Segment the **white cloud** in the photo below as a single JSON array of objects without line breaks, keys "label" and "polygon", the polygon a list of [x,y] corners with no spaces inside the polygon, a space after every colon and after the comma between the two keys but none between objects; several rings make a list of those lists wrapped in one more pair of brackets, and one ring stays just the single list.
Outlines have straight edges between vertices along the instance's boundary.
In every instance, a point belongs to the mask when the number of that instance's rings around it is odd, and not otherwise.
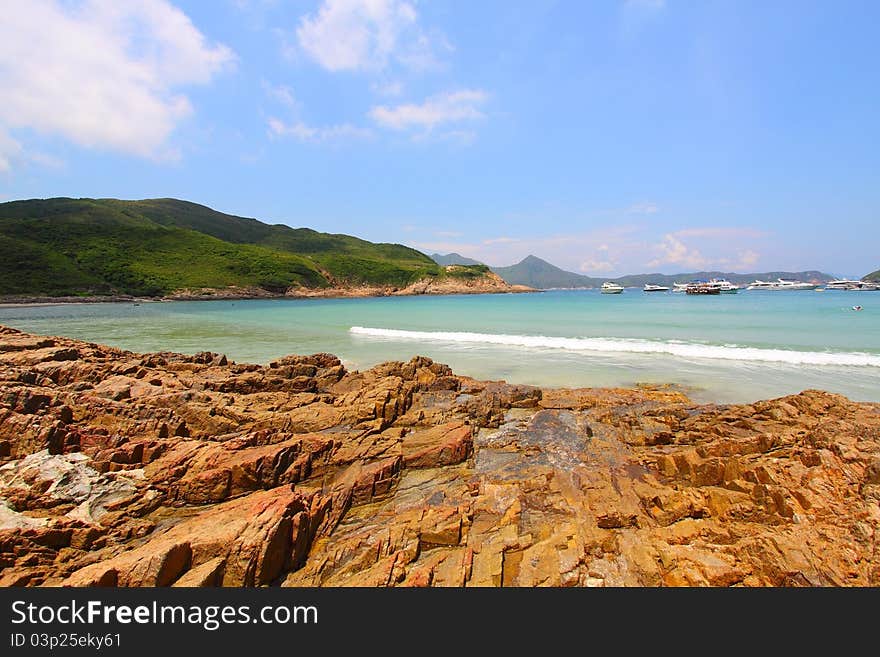
[{"label": "white cloud", "polygon": [[655,247],[655,252],[659,250],[659,255],[646,264],[650,267],[655,267],[673,264],[692,269],[722,268],[737,271],[747,269],[757,264],[760,259],[760,254],[752,249],[738,250],[735,258],[725,256],[717,257],[707,257],[699,250],[687,245],[682,241],[681,237],[712,238],[725,240],[724,249],[728,254],[731,248],[730,240],[740,237],[754,237],[766,234],[752,229],[721,228],[706,228],[686,229],[665,235],[661,243]]},{"label": "white cloud", "polygon": [[382,96],[386,96],[390,97],[399,96],[403,93],[404,87],[401,81],[388,81],[390,82],[378,83],[374,83],[369,86],[372,92]]},{"label": "white cloud", "polygon": [[12,161],[20,155],[22,148],[19,142],[14,139],[0,128],[0,173],[9,172],[12,168]]},{"label": "white cloud", "polygon": [[386,128],[401,131],[415,129],[430,133],[437,127],[446,124],[480,119],[485,117],[480,108],[488,99],[488,93],[478,89],[466,89],[435,95],[428,98],[421,104],[403,104],[395,106],[374,106],[368,114],[375,122]]},{"label": "white cloud", "polygon": [[295,111],[299,111],[300,105],[293,91],[289,86],[283,85],[273,85],[265,81],[262,86],[266,94],[272,99],[290,109]]},{"label": "white cloud", "polygon": [[650,267],[656,267],[664,265],[673,264],[679,265],[690,268],[698,269],[706,266],[709,262],[700,252],[700,251],[687,246],[673,234],[667,234],[656,248],[660,255],[646,264]]},{"label": "white cloud", "polygon": [[188,98],[178,90],[182,86],[207,83],[218,73],[233,63],[235,56],[227,46],[209,43],[184,13],[165,0],[138,0],[124,3],[111,0],[31,0],[6,4],[0,24],[0,130],[8,134],[0,139],[0,159],[7,167],[15,149],[10,150],[11,134],[23,129],[62,137],[83,147],[113,150],[150,158],[165,158],[175,151],[167,142],[179,122],[194,111]]},{"label": "white cloud", "polygon": [[493,238],[483,240],[482,244],[486,245],[501,244],[513,244],[521,242],[522,240],[521,238],[517,238],[505,236]]},{"label": "white cloud", "polygon": [[298,120],[288,123],[276,118],[269,118],[268,123],[270,135],[274,137],[290,137],[302,142],[318,143],[332,141],[340,141],[353,138],[360,139],[370,137],[372,133],[368,130],[348,123],[320,127],[311,126],[302,121]]},{"label": "white cloud", "polygon": [[615,263],[607,260],[589,259],[581,263],[580,270],[585,273],[598,272],[605,272],[612,271],[615,267]]},{"label": "white cloud", "polygon": [[631,214],[653,214],[659,212],[659,206],[652,202],[640,202],[628,207],[627,212]]},{"label": "white cloud", "polygon": [[366,138],[373,135],[370,130],[347,123],[325,126],[316,126],[310,125],[300,118],[300,112],[302,105],[297,99],[293,89],[285,85],[273,85],[264,81],[263,88],[268,97],[282,105],[288,110],[288,116],[293,118],[286,121],[276,117],[270,117],[267,122],[270,137],[279,138],[289,137],[302,142],[316,143]]},{"label": "white cloud", "polygon": [[301,17],[296,33],[299,46],[305,54],[329,71],[382,71],[393,61],[410,69],[419,70],[436,66],[438,62],[434,52],[438,48],[450,48],[444,38],[427,34],[419,25],[418,16],[413,3],[402,0],[324,0],[317,12]]},{"label": "white cloud", "polygon": [[719,264],[734,271],[740,271],[753,269],[760,259],[760,254],[752,250],[746,250],[738,253],[736,260],[722,260]]},{"label": "white cloud", "polygon": [[721,227],[700,227],[680,230],[673,233],[676,237],[721,238],[758,238],[767,236],[769,233],[757,229],[745,227],[744,228],[723,226]]}]

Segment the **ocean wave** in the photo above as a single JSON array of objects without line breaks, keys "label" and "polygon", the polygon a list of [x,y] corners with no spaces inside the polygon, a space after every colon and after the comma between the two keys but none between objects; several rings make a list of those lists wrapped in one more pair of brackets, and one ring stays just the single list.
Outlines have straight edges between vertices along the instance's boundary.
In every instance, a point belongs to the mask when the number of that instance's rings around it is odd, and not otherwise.
[{"label": "ocean wave", "polygon": [[349,332],[353,334],[384,338],[455,343],[496,345],[542,349],[556,349],[570,351],[617,353],[662,354],[687,358],[782,363],[798,365],[880,367],[880,355],[867,353],[802,351],[726,345],[711,345],[674,340],[662,341],[622,338],[574,338],[462,332],[416,331],[352,326]]}]

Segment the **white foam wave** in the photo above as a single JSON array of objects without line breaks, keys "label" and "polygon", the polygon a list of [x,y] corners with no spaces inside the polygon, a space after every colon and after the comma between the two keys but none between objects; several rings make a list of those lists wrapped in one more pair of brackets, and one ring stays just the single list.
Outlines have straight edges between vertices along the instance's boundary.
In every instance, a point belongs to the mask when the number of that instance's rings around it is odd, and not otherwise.
[{"label": "white foam wave", "polygon": [[683,342],[678,340],[660,341],[620,338],[574,338],[464,332],[416,331],[352,326],[349,331],[353,334],[385,338],[425,341],[500,345],[516,347],[557,349],[571,351],[618,353],[664,354],[688,358],[782,363],[801,365],[828,366],[857,366],[880,367],[880,355],[866,353],[802,351],[726,345],[722,346]]}]

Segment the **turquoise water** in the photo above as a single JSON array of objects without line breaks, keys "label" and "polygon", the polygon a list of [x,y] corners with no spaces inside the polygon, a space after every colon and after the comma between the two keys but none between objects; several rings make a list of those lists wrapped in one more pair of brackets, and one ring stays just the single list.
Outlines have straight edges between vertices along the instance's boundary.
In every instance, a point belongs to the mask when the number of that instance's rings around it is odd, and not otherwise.
[{"label": "turquoise water", "polygon": [[86,304],[0,307],[0,323],[38,334],[62,335],[139,351],[222,352],[238,362],[265,362],[288,353],[330,352],[340,356],[350,369],[363,369],[385,360],[405,360],[418,353],[451,365],[458,374],[546,386],[628,386],[638,383],[673,383],[685,386],[696,399],[729,402],[751,401],[816,388],[839,392],[857,400],[880,401],[880,292],[807,291],[791,292],[743,291],[736,295],[699,297],[628,290],[620,295],[602,295],[595,291],[550,291],[538,294],[401,297],[335,299]]}]

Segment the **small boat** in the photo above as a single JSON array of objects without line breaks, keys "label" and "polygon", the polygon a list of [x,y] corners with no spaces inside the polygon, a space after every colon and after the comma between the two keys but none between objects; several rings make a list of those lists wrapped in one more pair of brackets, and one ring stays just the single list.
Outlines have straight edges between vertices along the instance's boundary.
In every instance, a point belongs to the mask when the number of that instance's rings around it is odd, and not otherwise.
[{"label": "small boat", "polygon": [[669,292],[671,288],[664,286],[646,283],[643,289],[644,292]]},{"label": "small boat", "polygon": [[673,283],[673,292],[686,292],[686,289],[688,284],[686,283]]},{"label": "small boat", "polygon": [[606,281],[606,282],[602,284],[600,290],[602,294],[619,294],[623,292],[624,288],[618,284],[610,281]]}]

